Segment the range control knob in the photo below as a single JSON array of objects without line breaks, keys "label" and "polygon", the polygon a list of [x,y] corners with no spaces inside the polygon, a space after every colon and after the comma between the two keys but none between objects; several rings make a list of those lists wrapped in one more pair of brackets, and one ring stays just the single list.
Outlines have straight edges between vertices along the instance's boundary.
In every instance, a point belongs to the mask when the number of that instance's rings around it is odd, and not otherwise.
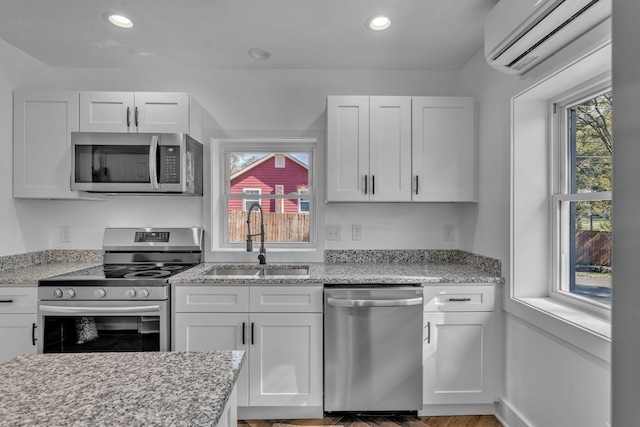
[{"label": "range control knob", "polygon": [[71,298],[75,297],[76,293],[74,289],[69,289],[67,292],[68,297]]},{"label": "range control knob", "polygon": [[58,288],[54,290],[53,294],[55,298],[62,298],[63,296],[63,291],[59,288]]},{"label": "range control knob", "polygon": [[149,297],[150,293],[148,289],[144,288],[142,289],[140,289],[139,292],[140,296],[145,297],[143,298]]},{"label": "range control knob", "polygon": [[106,292],[105,289],[101,288],[100,288],[96,290],[96,293],[97,297],[102,298],[103,298],[106,296]]},{"label": "range control knob", "polygon": [[132,298],[136,297],[137,293],[135,289],[131,288],[126,291],[126,296],[130,298]]}]

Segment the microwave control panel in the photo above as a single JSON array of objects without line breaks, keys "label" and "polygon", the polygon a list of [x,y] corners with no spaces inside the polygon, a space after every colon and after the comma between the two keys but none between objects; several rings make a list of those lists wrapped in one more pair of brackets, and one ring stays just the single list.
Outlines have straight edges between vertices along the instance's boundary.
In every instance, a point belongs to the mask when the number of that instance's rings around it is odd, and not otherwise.
[{"label": "microwave control panel", "polygon": [[160,167],[159,165],[160,172],[159,183],[180,183],[180,146],[159,146],[160,158]]}]

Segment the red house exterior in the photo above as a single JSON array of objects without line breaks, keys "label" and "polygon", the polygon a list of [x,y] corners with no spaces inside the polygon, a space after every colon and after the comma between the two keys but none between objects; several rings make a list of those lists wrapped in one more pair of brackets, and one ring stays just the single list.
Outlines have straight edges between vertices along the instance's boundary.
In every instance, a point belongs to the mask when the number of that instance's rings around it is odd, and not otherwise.
[{"label": "red house exterior", "polygon": [[[270,154],[233,175],[230,180],[230,194],[241,194],[245,193],[266,195],[271,194],[286,194],[291,195],[292,199],[285,199],[261,200],[261,206],[264,212],[295,213],[305,212],[305,206],[299,207],[298,195],[306,192],[308,185],[308,167],[297,159],[285,154]],[[229,199],[229,212],[246,210],[255,200]]]}]

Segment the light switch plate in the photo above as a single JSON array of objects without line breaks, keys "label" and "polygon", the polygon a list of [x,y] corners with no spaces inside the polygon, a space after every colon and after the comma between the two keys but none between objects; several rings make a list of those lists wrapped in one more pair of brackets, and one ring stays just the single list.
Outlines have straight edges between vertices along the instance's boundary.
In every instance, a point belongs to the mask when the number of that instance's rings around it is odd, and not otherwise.
[{"label": "light switch plate", "polygon": [[340,241],[341,239],[341,226],[339,225],[326,225],[326,240],[329,241]]},{"label": "light switch plate", "polygon": [[357,241],[362,240],[362,225],[360,224],[352,224],[352,240]]},{"label": "light switch plate", "polygon": [[71,242],[71,227],[69,226],[61,226],[60,229],[60,242],[64,243],[68,243]]},{"label": "light switch plate", "polygon": [[443,240],[446,241],[453,241],[454,239],[454,225],[450,224],[445,224],[443,227]]}]

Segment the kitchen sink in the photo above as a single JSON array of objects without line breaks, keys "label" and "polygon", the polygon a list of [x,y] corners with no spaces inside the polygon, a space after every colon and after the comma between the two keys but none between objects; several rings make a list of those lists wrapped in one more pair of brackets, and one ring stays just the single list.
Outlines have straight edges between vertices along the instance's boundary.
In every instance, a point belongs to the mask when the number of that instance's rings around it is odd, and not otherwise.
[{"label": "kitchen sink", "polygon": [[302,267],[298,268],[268,268],[261,270],[263,276],[274,276],[278,275],[295,276],[305,276],[309,274],[308,267]]},{"label": "kitchen sink", "polygon": [[283,276],[308,276],[309,272],[309,266],[297,266],[293,267],[285,266],[279,267],[279,266],[259,268],[260,267],[251,267],[241,266],[237,267],[229,266],[222,266],[218,267],[214,267],[205,273],[205,275],[220,276],[242,276],[259,278],[260,277]]},{"label": "kitchen sink", "polygon": [[215,267],[207,272],[207,275],[222,276],[253,276],[257,275],[260,270],[256,268],[215,268]]}]

